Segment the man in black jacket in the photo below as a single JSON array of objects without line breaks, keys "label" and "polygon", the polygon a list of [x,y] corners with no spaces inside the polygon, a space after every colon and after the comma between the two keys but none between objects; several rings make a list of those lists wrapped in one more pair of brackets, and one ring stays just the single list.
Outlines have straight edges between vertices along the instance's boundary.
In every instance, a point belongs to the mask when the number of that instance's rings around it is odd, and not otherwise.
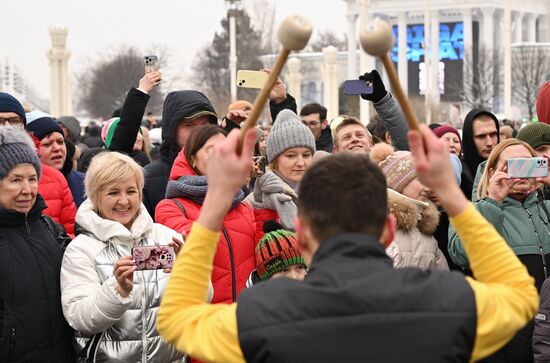
[{"label": "man in black jacket", "polygon": [[163,105],[162,122],[162,141],[160,149],[160,159],[150,164],[145,167],[145,184],[143,192],[143,202],[151,216],[154,216],[156,206],[165,196],[166,188],[173,163],[177,155],[184,145],[192,129],[197,126],[208,124],[217,124],[218,118],[210,101],[203,93],[192,90],[170,92],[166,97]]},{"label": "man in black jacket", "polygon": [[332,152],[333,148],[333,142],[330,128],[328,124],[327,115],[327,109],[323,106],[317,103],[311,103],[303,106],[300,112],[300,116],[303,122],[312,132],[315,138],[316,150],[322,150],[328,152]]}]

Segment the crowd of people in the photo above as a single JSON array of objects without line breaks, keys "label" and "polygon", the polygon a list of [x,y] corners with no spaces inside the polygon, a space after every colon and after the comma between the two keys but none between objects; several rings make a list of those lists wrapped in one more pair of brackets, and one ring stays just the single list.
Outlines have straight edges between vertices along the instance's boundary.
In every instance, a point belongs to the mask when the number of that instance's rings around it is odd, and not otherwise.
[{"label": "crowd of people", "polygon": [[[324,361],[415,362],[549,362],[550,354],[550,285],[547,266],[550,262],[550,177],[517,178],[509,176],[506,162],[512,158],[550,158],[550,81],[540,87],[536,106],[539,121],[518,129],[483,108],[468,111],[461,131],[444,121],[410,131],[400,107],[375,70],[357,78],[373,82],[373,93],[362,95],[363,102],[371,102],[377,113],[367,126],[350,114],[327,120],[327,108],[315,102],[300,108],[279,79],[268,96],[272,125],[246,131],[241,154],[236,152],[241,128],[253,106],[249,99],[233,102],[221,118],[205,95],[197,90],[172,91],[165,97],[161,121],[146,113],[149,93],[163,81],[159,71],[147,72],[128,93],[122,107],[101,125],[90,124],[84,133],[78,120],[70,115],[56,118],[40,110],[27,109],[12,95],[0,92],[0,362],[320,362]],[[132,249],[169,245],[176,255],[173,268],[138,270]],[[158,146],[151,142],[152,135],[161,135]]]}]

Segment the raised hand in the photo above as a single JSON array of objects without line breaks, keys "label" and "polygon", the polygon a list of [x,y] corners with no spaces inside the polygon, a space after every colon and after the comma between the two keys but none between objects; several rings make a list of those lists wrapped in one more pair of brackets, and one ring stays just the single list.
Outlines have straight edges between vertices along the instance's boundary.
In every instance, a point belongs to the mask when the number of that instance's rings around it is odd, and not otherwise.
[{"label": "raised hand", "polygon": [[439,139],[435,135],[426,125],[419,125],[419,131],[410,130],[408,134],[411,151],[415,159],[415,165],[418,177],[422,184],[428,187],[437,198],[439,202],[447,211],[451,217],[456,216],[465,209],[467,205],[467,201],[457,184],[448,151],[445,144]]},{"label": "raised hand", "polygon": [[151,72],[147,73],[140,79],[138,88],[143,91],[147,93],[151,92],[153,89],[159,85],[162,79],[162,74],[158,71],[153,71],[155,72]]},{"label": "raised hand", "polygon": [[370,73],[368,72],[359,77],[360,80],[367,81],[371,81],[373,84],[373,94],[361,94],[361,98],[374,102],[379,102],[387,93],[383,82],[379,74],[376,70],[372,70]]},{"label": "raised hand", "polygon": [[116,262],[114,267],[113,274],[117,282],[117,289],[120,295],[124,297],[128,297],[133,288],[133,274],[136,268],[134,264],[135,262],[132,258],[132,256],[125,256],[120,259]]},{"label": "raised hand", "polygon": [[[277,104],[285,100],[286,98],[286,88],[284,84],[279,77],[277,80],[274,85],[270,92],[269,97],[270,100]],[[270,74],[272,70],[268,69],[262,69],[262,71],[267,73]]]}]

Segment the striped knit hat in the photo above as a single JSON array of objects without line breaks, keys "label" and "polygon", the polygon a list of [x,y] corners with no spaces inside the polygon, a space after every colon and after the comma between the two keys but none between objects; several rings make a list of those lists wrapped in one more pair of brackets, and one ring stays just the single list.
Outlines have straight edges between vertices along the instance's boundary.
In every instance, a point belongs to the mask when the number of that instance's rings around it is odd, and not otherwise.
[{"label": "striped knit hat", "polygon": [[294,233],[283,229],[279,229],[265,234],[256,247],[255,252],[256,266],[257,272],[261,280],[266,280],[270,278],[275,274],[282,271],[286,268],[293,265],[305,265],[304,259],[297,245],[296,237]]}]

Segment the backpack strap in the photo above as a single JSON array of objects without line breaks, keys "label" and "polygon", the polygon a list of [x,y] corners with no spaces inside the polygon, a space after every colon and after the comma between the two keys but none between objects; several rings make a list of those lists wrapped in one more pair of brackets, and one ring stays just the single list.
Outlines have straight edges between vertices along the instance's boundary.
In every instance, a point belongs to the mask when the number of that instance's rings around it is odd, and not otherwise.
[{"label": "backpack strap", "polygon": [[182,212],[185,217],[188,218],[189,218],[184,207],[177,199],[173,199],[173,200],[178,207]]}]

